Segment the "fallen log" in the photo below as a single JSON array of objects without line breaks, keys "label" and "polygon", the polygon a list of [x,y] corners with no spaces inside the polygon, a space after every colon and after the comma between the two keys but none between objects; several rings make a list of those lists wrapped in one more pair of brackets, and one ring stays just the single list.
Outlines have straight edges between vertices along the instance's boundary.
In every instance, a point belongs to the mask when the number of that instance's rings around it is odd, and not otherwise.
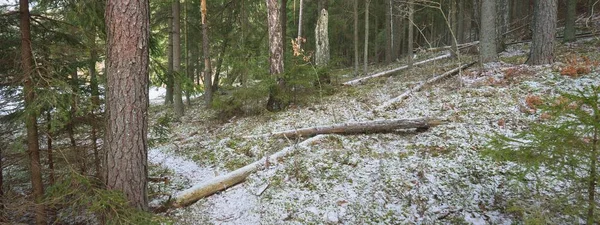
[{"label": "fallen log", "polygon": [[184,207],[192,204],[202,198],[223,190],[242,182],[252,173],[267,166],[268,164],[277,162],[282,158],[293,152],[298,148],[306,148],[310,145],[319,141],[326,136],[316,136],[305,140],[293,146],[287,147],[282,150],[243,167],[226,174],[218,176],[204,182],[197,184],[192,187],[177,194],[171,203],[171,207],[178,208]]},{"label": "fallen log", "polygon": [[414,92],[420,91],[424,86],[438,81],[442,79],[458,73],[459,71],[467,68],[475,64],[475,62],[470,62],[472,63],[465,64],[446,72],[445,73],[435,77],[431,78],[426,81],[421,83],[409,90],[398,96],[385,102],[381,105],[376,108],[375,111],[383,111],[395,105],[396,104],[398,104],[408,97]]},{"label": "fallen log", "polygon": [[[440,47],[437,47],[424,49],[424,51],[429,52],[436,52],[444,50],[447,50],[452,48],[452,46],[444,46]],[[457,47],[459,49],[461,49],[473,46],[479,44],[479,41],[473,41],[475,42],[471,42],[460,44],[458,44]]]},{"label": "fallen log", "polygon": [[[361,84],[362,83],[366,80],[379,77],[386,76],[404,69],[408,68],[408,64],[397,68],[377,73],[363,77],[351,80],[343,83],[343,85],[349,86]],[[451,55],[452,54],[448,53],[443,55],[417,62],[413,64],[415,66],[442,59],[451,57]]]},{"label": "fallen log", "polygon": [[370,121],[338,124],[297,129],[283,131],[259,135],[249,136],[245,136],[245,138],[263,138],[267,137],[282,138],[291,138],[308,137],[321,134],[346,134],[369,133],[373,133],[390,132],[401,129],[411,129],[415,128],[420,129],[427,129],[441,124],[441,120],[426,118],[415,118],[413,119],[380,120],[374,121]]}]

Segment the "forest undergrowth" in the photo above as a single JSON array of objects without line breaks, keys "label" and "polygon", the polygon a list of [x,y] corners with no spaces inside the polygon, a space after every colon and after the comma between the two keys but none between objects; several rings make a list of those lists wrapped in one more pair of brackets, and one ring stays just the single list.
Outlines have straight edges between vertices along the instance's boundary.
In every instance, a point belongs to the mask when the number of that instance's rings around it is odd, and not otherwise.
[{"label": "forest undergrowth", "polygon": [[[515,163],[496,161],[480,153],[490,150],[489,141],[498,135],[511,136],[530,129],[532,124],[543,123],[549,119],[547,113],[538,106],[565,92],[575,92],[591,85],[600,86],[598,67],[600,39],[590,38],[559,47],[556,64],[544,66],[525,66],[527,44],[510,45],[498,62],[470,68],[458,75],[426,87],[392,109],[384,111],[374,110],[377,106],[425,80],[457,66],[457,60],[443,60],[401,72],[387,78],[378,78],[358,86],[337,88],[334,94],[312,98],[278,113],[266,112],[249,116],[237,115],[226,119],[218,118],[215,111],[193,107],[182,120],[192,122],[163,122],[165,139],[160,141],[150,150],[151,176],[169,177],[170,183],[151,183],[155,204],[203,180],[234,170],[301,141],[290,139],[249,139],[242,136],[328,124],[374,120],[428,117],[442,119],[445,123],[426,131],[402,130],[392,133],[349,135],[325,135],[324,139],[306,149],[300,149],[280,162],[273,163],[266,169],[253,174],[243,183],[201,200],[189,207],[165,213],[179,224],[211,223],[216,224],[370,224],[374,223],[393,224],[435,223],[510,224],[514,223],[545,224],[578,223],[586,218],[576,210],[564,211],[561,206],[577,203],[577,198],[557,198],[567,185],[544,170],[528,174],[520,179],[514,176],[526,168]],[[151,127],[159,126],[170,114],[161,106],[151,106]],[[471,60],[473,56],[461,55],[462,62]]]}]

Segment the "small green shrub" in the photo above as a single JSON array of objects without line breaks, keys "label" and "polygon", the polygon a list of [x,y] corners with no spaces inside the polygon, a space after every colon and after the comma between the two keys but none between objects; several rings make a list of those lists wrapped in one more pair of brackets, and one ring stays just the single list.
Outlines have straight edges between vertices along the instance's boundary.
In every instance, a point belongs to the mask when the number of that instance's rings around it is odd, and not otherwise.
[{"label": "small green shrub", "polygon": [[[563,93],[561,97],[551,100],[546,100],[539,108],[545,111],[548,122],[532,124],[529,129],[512,137],[498,135],[490,141],[489,149],[483,152],[497,160],[516,162],[525,169],[516,175],[519,181],[525,182],[535,187],[533,195],[547,205],[542,213],[549,213],[549,215],[539,215],[534,218],[541,218],[551,215],[566,215],[585,219],[589,225],[598,221],[596,196],[598,177],[599,137],[600,133],[600,86],[592,86],[579,91],[575,94]],[[565,199],[561,201],[542,200],[544,199]],[[549,192],[551,192],[550,198],[542,196]],[[555,188],[555,184],[563,184],[561,188]],[[570,205],[587,207],[566,207]],[[535,223],[539,220],[534,219],[530,222]],[[544,175],[544,180],[539,176]]]},{"label": "small green shrub", "polygon": [[169,222],[167,219],[129,206],[128,202],[122,192],[107,190],[97,187],[98,182],[72,171],[47,189],[44,199],[44,203],[51,209],[57,210],[58,214],[55,222],[59,224],[66,223],[91,224],[99,223],[103,219],[105,224],[164,224]]},{"label": "small green shrub", "polygon": [[150,147],[154,147],[160,144],[164,143],[169,140],[169,137],[171,133],[171,130],[170,125],[173,121],[174,116],[170,113],[166,113],[158,118],[154,124],[150,125],[150,137],[148,140],[148,144]]}]

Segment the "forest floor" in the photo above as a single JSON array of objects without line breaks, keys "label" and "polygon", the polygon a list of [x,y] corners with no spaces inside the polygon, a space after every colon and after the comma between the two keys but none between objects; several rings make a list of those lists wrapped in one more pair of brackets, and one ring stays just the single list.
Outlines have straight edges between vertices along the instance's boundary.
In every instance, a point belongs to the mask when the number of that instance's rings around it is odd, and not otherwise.
[{"label": "forest floor", "polygon": [[[151,183],[150,188],[155,205],[168,198],[165,194],[174,194],[204,180],[229,172],[289,146],[295,146],[300,140],[274,139],[249,139],[242,137],[291,129],[357,121],[427,117],[443,119],[448,122],[423,132],[407,130],[390,133],[347,135],[325,135],[315,144],[297,149],[293,154],[250,176],[245,182],[203,199],[188,207],[171,211],[165,214],[179,224],[445,224],[510,224],[523,219],[528,210],[516,210],[512,207],[515,202],[527,203],[541,212],[548,209],[531,197],[533,184],[524,186],[510,178],[511,171],[520,170],[518,165],[493,161],[481,155],[491,137],[498,133],[510,135],[528,128],[529,124],[543,120],[541,111],[530,108],[526,101],[527,96],[551,97],[580,89],[589,85],[600,85],[600,75],[597,67],[589,74],[577,77],[562,76],[559,72],[571,55],[586,56],[599,61],[600,39],[588,38],[566,45],[560,45],[556,57],[558,62],[551,65],[530,67],[522,64],[527,57],[528,44],[511,45],[501,56],[501,62],[471,67],[458,75],[429,86],[413,94],[396,108],[385,111],[374,111],[377,106],[409,89],[418,83],[457,66],[459,62],[455,59],[442,60],[400,72],[391,77],[374,79],[365,84],[351,87],[338,86],[333,95],[316,98],[309,104],[295,105],[282,112],[231,118],[227,120],[216,119],[216,112],[197,107],[189,108],[185,117],[171,125],[172,135],[163,144],[149,150],[150,177],[165,176],[171,178],[169,183]],[[155,103],[151,108],[151,129],[169,110]],[[579,223],[578,218],[551,218],[557,222]],[[472,56],[465,55],[460,58],[465,62],[473,60]],[[552,198],[552,191],[542,191],[548,198]],[[158,97],[151,102],[162,103]]]}]

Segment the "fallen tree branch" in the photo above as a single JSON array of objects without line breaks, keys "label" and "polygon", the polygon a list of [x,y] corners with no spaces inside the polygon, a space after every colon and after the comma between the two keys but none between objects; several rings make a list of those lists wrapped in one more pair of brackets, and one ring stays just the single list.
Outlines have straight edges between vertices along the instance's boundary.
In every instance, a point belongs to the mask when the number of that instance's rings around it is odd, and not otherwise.
[{"label": "fallen tree branch", "polygon": [[192,187],[177,194],[171,204],[171,207],[179,208],[190,205],[202,198],[226,189],[245,180],[250,174],[260,169],[264,168],[266,164],[277,162],[282,158],[292,153],[298,148],[306,148],[310,145],[319,141],[325,137],[320,135],[305,140],[293,146],[287,147],[282,150],[243,167],[223,175],[215,177],[207,181],[197,184]]},{"label": "fallen tree branch", "polygon": [[[453,47],[451,46],[443,46],[441,47],[436,47],[432,48],[424,49],[424,51],[431,52],[436,52],[444,50],[450,49]],[[460,44],[458,44],[457,47],[459,49],[461,49],[473,46],[479,44],[479,41],[473,41],[475,42],[471,42]]]},{"label": "fallen tree branch", "polygon": [[420,91],[424,86],[438,81],[439,80],[448,77],[457,73],[461,70],[462,70],[471,66],[475,64],[475,62],[470,62],[472,63],[465,64],[444,73],[444,74],[431,78],[424,82],[420,84],[405,92],[399,96],[389,100],[385,102],[374,110],[379,111],[383,111],[394,106],[394,105],[399,103],[403,101],[403,100],[407,98],[414,92]]},{"label": "fallen tree branch", "polygon": [[252,136],[245,136],[245,138],[263,138],[267,137],[282,138],[292,138],[307,137],[322,134],[347,134],[391,132],[400,129],[410,129],[414,128],[421,129],[426,129],[441,124],[441,120],[425,118],[416,118],[414,119],[407,119],[385,120],[370,121],[338,124],[297,129]]},{"label": "fallen tree branch", "polygon": [[[407,67],[409,66],[406,65],[393,69],[377,73],[363,77],[351,80],[343,83],[343,85],[349,86],[361,84],[362,83],[366,80],[379,77],[385,76],[404,69],[409,68]],[[451,57],[451,55],[452,54],[448,53],[443,55],[432,58],[418,62],[414,63],[413,65],[415,66],[442,59]]]}]

